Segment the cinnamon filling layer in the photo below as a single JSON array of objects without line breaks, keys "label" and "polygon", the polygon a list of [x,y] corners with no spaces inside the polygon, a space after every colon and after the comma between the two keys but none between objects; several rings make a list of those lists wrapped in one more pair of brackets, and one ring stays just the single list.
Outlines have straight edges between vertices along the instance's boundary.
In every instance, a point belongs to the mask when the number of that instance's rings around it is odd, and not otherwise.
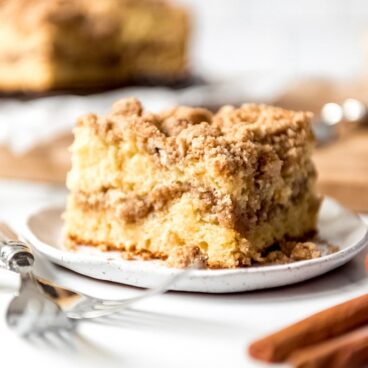
[{"label": "cinnamon filling layer", "polygon": [[185,193],[189,193],[193,198],[196,207],[201,213],[205,213],[210,216],[212,221],[216,221],[223,226],[230,227],[234,227],[235,221],[234,213],[235,209],[230,196],[222,195],[208,189],[203,189],[195,188],[187,183],[175,183],[169,186],[164,186],[156,188],[146,195],[127,194],[115,189],[109,189],[103,192],[90,193],[78,192],[73,195],[74,201],[85,211],[113,211],[115,216],[127,223],[134,223],[145,218],[153,212],[163,210],[169,206],[171,202],[181,198]]},{"label": "cinnamon filling layer", "polygon": [[[135,223],[148,217],[151,213],[165,210],[170,206],[172,202],[179,200],[182,196],[187,194],[191,196],[194,206],[205,220],[209,222],[216,223],[222,226],[235,229],[242,234],[246,234],[256,225],[272,219],[278,212],[282,212],[285,206],[278,203],[273,199],[262,200],[260,208],[255,209],[251,208],[251,203],[246,203],[242,205],[240,201],[236,201],[229,195],[225,195],[213,190],[206,188],[199,188],[187,183],[178,182],[167,186],[158,187],[147,194],[143,195],[131,193],[125,193],[119,190],[110,188],[103,191],[91,193],[87,193],[80,191],[73,194],[73,201],[84,211],[110,211],[118,218],[127,223]],[[304,201],[309,201],[312,207],[319,207],[319,199],[309,196],[309,192],[301,191],[296,195],[294,194],[290,199],[294,206]],[[299,185],[297,181],[294,185]]]}]

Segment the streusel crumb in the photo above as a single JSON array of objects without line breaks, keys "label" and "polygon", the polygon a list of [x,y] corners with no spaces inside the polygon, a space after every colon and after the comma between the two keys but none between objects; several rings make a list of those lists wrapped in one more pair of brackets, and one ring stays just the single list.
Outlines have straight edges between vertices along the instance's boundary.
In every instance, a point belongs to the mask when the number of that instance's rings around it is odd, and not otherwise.
[{"label": "streusel crumb", "polygon": [[207,256],[201,252],[200,248],[195,246],[178,246],[173,248],[169,255],[168,259],[167,259],[166,263],[168,267],[177,268],[186,268],[192,266],[199,268],[206,268],[207,266],[208,256]]}]

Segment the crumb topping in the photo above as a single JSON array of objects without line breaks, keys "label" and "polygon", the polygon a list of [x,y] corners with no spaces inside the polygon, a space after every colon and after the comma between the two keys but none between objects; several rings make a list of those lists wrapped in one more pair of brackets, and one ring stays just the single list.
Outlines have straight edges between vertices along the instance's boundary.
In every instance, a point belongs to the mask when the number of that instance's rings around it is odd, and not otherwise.
[{"label": "crumb topping", "polygon": [[238,108],[230,106],[223,107],[213,116],[210,111],[202,108],[178,107],[159,114],[145,113],[141,104],[137,99],[129,98],[117,102],[110,113],[105,118],[94,115],[87,115],[79,120],[79,126],[88,126],[109,143],[116,143],[133,136],[137,140],[137,144],[155,157],[159,163],[165,166],[191,160],[198,160],[204,157],[213,162],[219,173],[231,175],[241,168],[248,167],[250,162],[258,159],[257,155],[262,155],[264,160],[275,160],[275,154],[284,161],[282,170],[287,171],[295,167],[294,162],[308,157],[313,145],[313,137],[310,127],[311,113],[305,112],[295,112],[271,106],[250,104],[244,104]]}]

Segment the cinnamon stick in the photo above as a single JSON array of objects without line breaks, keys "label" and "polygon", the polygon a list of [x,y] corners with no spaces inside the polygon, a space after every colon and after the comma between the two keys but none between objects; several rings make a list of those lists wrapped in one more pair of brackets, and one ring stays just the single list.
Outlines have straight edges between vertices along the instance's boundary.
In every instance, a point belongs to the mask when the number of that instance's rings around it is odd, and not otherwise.
[{"label": "cinnamon stick", "polygon": [[263,361],[272,362],[282,362],[295,350],[301,349],[343,334],[355,328],[368,324],[368,294],[363,295],[315,314],[299,322],[255,342],[250,345],[249,350],[250,355],[255,358]]},{"label": "cinnamon stick", "polygon": [[368,363],[368,326],[364,326],[364,327],[328,341],[320,344],[316,345],[294,352],[287,361],[295,368],[351,368],[362,367],[364,363]]}]

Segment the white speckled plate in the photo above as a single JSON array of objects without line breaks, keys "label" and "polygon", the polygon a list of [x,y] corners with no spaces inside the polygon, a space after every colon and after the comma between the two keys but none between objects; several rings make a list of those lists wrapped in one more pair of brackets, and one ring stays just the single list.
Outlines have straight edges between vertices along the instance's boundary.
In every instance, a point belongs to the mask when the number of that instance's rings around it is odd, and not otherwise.
[{"label": "white speckled plate", "polygon": [[[196,270],[173,286],[172,290],[190,291],[212,293],[225,293],[247,291],[274,287],[292,284],[318,276],[347,263],[365,247],[368,241],[368,232],[366,226],[359,217],[342,207],[330,198],[323,200],[318,223],[319,233],[322,238],[332,243],[340,246],[340,251],[317,259],[297,262],[285,265],[262,266],[246,268],[219,270]],[[61,217],[62,208],[49,207],[41,209],[31,214],[26,221],[25,236],[39,252],[55,263],[79,273],[93,278],[112,281],[128,285],[143,287],[151,287],[156,285],[169,275],[178,270],[167,268],[161,261],[129,261],[122,259],[117,252],[104,253],[96,249],[88,247],[82,247],[75,252],[68,251],[63,249],[61,239],[62,222]]]}]

